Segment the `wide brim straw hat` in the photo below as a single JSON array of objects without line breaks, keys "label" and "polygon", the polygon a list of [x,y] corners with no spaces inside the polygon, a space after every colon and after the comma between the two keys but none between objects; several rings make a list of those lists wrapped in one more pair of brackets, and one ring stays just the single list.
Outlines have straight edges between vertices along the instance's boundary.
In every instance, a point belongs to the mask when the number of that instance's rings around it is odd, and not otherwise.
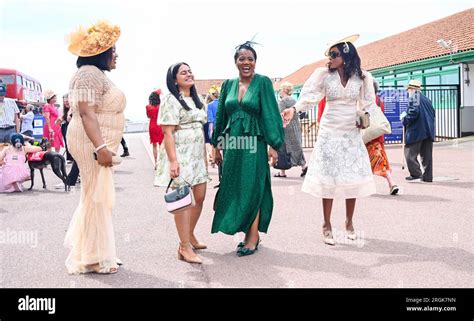
[{"label": "wide brim straw hat", "polygon": [[46,100],[48,100],[52,98],[54,96],[56,96],[56,94],[53,90],[49,89],[46,89],[44,92],[44,96]]},{"label": "wide brim straw hat", "polygon": [[221,89],[219,86],[215,85],[214,85],[209,89],[208,93],[211,94],[219,93]]},{"label": "wide brim straw hat", "polygon": [[420,89],[422,84],[421,83],[419,80],[413,79],[412,80],[411,79],[406,87],[407,89],[410,88]]},{"label": "wide brim straw hat", "polygon": [[353,34],[355,35],[348,36],[343,38],[336,41],[329,42],[327,45],[327,49],[325,51],[325,56],[329,56],[329,53],[330,49],[338,44],[343,43],[349,43],[347,42],[353,43],[361,36],[358,34]]},{"label": "wide brim straw hat", "polygon": [[82,27],[84,26],[79,26],[77,30],[71,33],[67,36],[68,46],[68,50],[75,55],[81,57],[90,57],[98,55],[113,47],[119,38],[121,33],[120,27],[112,24],[106,21],[102,20],[87,28]]}]

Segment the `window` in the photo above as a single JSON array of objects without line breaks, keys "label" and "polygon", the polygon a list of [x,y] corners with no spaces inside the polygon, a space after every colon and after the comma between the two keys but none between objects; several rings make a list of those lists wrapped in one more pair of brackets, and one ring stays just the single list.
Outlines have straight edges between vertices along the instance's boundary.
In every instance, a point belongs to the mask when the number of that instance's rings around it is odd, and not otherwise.
[{"label": "window", "polygon": [[443,71],[452,70],[459,70],[459,65],[449,65],[447,66],[443,66],[442,69]]},{"label": "window", "polygon": [[424,70],[425,75],[426,74],[433,73],[438,73],[440,71],[440,67],[436,67],[438,68],[433,68]]},{"label": "window", "polygon": [[408,81],[409,83],[408,79],[405,79],[401,80],[397,80],[397,86],[404,86],[408,85]]},{"label": "window", "polygon": [[440,83],[440,76],[438,75],[435,76],[425,77],[425,84],[428,85],[439,85]]},{"label": "window", "polygon": [[22,84],[22,77],[18,75],[16,77],[16,81],[17,85],[21,86]]},{"label": "window", "polygon": [[458,84],[459,84],[459,77],[458,73],[448,73],[446,74],[442,74],[441,77],[441,84],[445,85]]},{"label": "window", "polygon": [[14,76],[12,75],[0,75],[0,79],[2,80],[3,84],[13,84],[14,82]]}]

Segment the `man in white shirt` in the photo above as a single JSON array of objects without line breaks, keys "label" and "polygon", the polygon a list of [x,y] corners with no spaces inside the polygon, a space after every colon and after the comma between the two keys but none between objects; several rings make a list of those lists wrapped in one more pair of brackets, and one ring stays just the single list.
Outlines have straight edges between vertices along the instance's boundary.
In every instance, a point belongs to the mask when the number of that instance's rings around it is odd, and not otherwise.
[{"label": "man in white shirt", "polygon": [[5,97],[6,93],[6,85],[0,82],[0,150],[3,149],[3,144],[9,142],[11,135],[19,132],[20,128],[19,114],[19,110],[14,100]]},{"label": "man in white shirt", "polygon": [[25,108],[22,114],[20,114],[21,124],[21,134],[31,137],[33,136],[33,125],[34,115],[33,110],[34,106],[30,104],[28,104]]}]

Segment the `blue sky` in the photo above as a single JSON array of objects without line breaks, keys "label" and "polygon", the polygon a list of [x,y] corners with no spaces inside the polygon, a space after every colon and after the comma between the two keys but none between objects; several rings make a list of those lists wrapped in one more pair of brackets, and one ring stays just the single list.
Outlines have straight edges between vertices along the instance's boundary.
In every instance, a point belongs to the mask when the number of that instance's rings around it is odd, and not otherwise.
[{"label": "blue sky", "polygon": [[317,1],[311,0],[291,0],[191,1],[103,1],[0,0],[0,67],[15,68],[40,80],[44,88],[52,88],[61,94],[67,91],[69,80],[75,71],[75,57],[67,51],[65,36],[80,24],[87,26],[99,19],[105,19],[122,26],[122,35],[116,46],[119,54],[118,68],[108,75],[125,92],[127,99],[126,117],[135,120],[146,120],[144,110],[149,92],[159,87],[165,90],[165,76],[168,66],[177,61],[187,61],[191,66],[197,79],[232,78],[238,76],[233,61],[233,48],[258,33],[256,40],[264,45],[256,47],[258,53],[257,72],[272,77],[284,77],[305,65],[324,58],[323,54],[326,43],[333,39],[356,33],[362,34],[355,46],[363,45],[470,8],[473,1],[408,0],[388,1],[363,0],[355,2],[347,0]]}]

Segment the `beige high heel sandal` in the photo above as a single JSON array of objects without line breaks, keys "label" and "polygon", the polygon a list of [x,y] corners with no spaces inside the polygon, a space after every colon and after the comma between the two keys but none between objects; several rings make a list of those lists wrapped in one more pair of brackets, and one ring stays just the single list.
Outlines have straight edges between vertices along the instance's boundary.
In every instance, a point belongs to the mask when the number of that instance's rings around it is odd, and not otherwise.
[{"label": "beige high heel sandal", "polygon": [[196,255],[193,257],[188,256],[188,255],[182,250],[189,247],[191,247],[191,243],[187,242],[189,243],[181,243],[179,244],[178,253],[178,259],[186,262],[191,263],[202,264],[202,261],[198,255]]},{"label": "beige high heel sandal", "polygon": [[195,237],[193,237],[195,242],[194,243],[192,239],[191,242],[190,242],[193,248],[197,250],[207,249],[207,245],[198,241]]}]

